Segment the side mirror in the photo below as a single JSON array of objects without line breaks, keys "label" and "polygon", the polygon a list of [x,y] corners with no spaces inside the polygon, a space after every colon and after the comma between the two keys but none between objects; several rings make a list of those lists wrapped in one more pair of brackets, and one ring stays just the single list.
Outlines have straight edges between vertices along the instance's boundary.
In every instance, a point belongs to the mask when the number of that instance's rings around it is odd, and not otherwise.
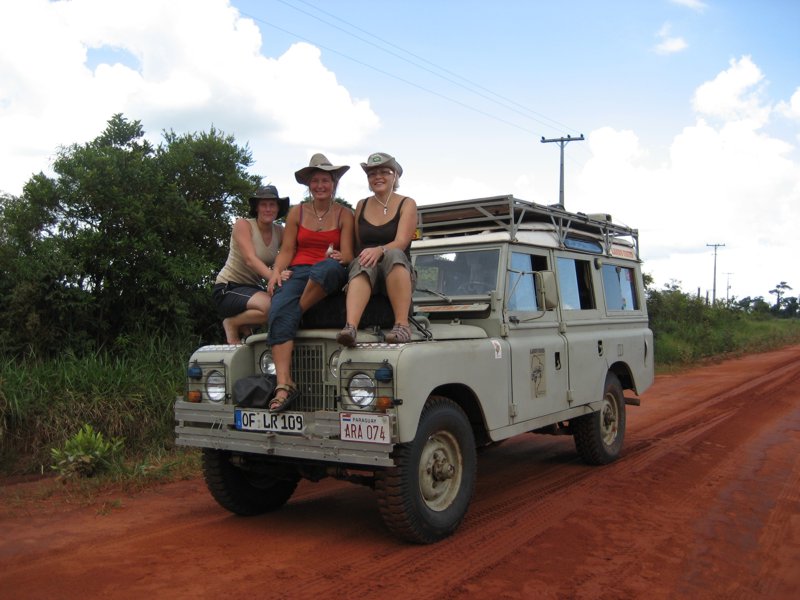
[{"label": "side mirror", "polygon": [[555,275],[553,271],[538,271],[534,273],[537,297],[537,303],[546,310],[551,310],[556,308],[558,304],[557,290],[556,285]]}]

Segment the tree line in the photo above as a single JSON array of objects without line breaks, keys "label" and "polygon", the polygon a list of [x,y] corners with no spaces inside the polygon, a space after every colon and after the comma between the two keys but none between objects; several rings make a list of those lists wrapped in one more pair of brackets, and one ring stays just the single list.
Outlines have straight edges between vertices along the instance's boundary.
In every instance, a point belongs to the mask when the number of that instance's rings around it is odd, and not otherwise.
[{"label": "tree line", "polygon": [[[105,130],[91,142],[59,148],[53,164],[54,177],[36,173],[25,185],[21,197],[0,196],[0,346],[5,356],[45,358],[67,352],[79,355],[113,349],[139,335],[159,334],[204,342],[222,342],[221,329],[209,298],[214,276],[226,258],[232,218],[246,213],[248,195],[262,180],[246,171],[253,161],[249,147],[237,144],[233,137],[211,128],[209,132],[181,134],[165,131],[157,147],[146,141],[141,123],[117,113],[107,123]],[[726,301],[724,308],[750,314],[798,317],[798,298],[787,296],[792,288],[783,281],[769,293],[777,295],[773,306],[761,297]],[[659,291],[649,290],[648,301],[655,328],[666,307],[692,312],[695,302],[674,283]]]}]

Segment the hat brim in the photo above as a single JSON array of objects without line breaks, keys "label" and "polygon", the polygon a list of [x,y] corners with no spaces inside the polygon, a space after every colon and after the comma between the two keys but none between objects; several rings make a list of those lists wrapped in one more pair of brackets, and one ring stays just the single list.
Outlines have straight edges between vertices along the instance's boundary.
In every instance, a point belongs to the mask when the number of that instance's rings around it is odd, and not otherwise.
[{"label": "hat brim", "polygon": [[350,168],[348,165],[338,166],[327,166],[321,165],[319,166],[307,166],[295,172],[295,177],[297,182],[303,185],[308,185],[308,182],[312,176],[314,171],[321,171],[330,173],[336,183]]},{"label": "hat brim", "polygon": [[277,202],[278,206],[278,213],[275,220],[285,217],[288,213],[290,206],[290,197],[284,197],[275,198],[271,197],[250,197],[249,200],[250,206],[249,217],[253,218],[257,218],[257,204],[262,200],[273,200]]},{"label": "hat brim", "polygon": [[390,168],[396,173],[399,178],[403,173],[403,169],[395,159],[391,159],[377,164],[373,164],[361,163],[360,164],[365,173],[367,173],[372,169],[384,167],[386,168]]}]

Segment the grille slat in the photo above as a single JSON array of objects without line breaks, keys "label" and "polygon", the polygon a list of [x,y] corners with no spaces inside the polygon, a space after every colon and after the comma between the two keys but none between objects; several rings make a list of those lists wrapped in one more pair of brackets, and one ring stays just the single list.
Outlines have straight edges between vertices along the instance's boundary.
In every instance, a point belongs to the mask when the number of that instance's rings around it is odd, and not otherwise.
[{"label": "grille slat", "polygon": [[335,403],[336,386],[325,382],[325,377],[328,373],[323,344],[295,344],[292,360],[292,375],[301,392],[300,396],[293,406],[292,410],[308,411],[321,410],[334,410]]}]

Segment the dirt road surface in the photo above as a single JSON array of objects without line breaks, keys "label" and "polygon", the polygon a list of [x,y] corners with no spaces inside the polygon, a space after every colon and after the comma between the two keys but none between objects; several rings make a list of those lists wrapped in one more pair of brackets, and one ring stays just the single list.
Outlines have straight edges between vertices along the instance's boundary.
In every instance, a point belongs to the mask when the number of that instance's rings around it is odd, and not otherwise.
[{"label": "dirt road surface", "polygon": [[0,599],[130,598],[135,599],[275,598],[430,599],[492,598],[525,599],[610,599],[647,598],[800,599],[800,346],[782,350],[735,359],[675,375],[659,376],[653,388],[643,395],[641,407],[628,407],[628,429],[622,459],[605,467],[586,467],[577,457],[571,437],[524,435],[480,453],[477,489],[467,517],[455,536],[432,546],[414,546],[395,541],[384,528],[370,489],[329,480],[314,484],[304,481],[282,511],[253,518],[238,518],[216,505],[199,479],[163,485],[132,496],[116,495],[97,505],[40,510],[34,501],[23,506],[13,501],[16,485],[6,485],[0,496]]}]

